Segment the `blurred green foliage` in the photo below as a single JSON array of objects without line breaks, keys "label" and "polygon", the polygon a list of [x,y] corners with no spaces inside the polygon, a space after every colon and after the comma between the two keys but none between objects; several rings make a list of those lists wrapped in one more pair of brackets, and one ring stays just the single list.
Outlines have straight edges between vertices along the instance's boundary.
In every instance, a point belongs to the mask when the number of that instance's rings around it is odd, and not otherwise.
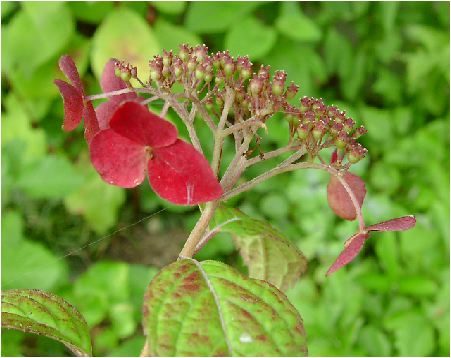
[{"label": "blurred green foliage", "polygon": [[[41,288],[60,294],[78,307],[85,316],[92,330],[95,355],[138,355],[143,344],[140,317],[143,290],[157,269],[142,264],[164,265],[175,257],[182,244],[176,233],[181,224],[188,232],[198,216],[195,209],[167,205],[144,184],[141,188],[127,191],[104,184],[90,167],[82,132],[64,133],[61,129],[63,105],[52,80],[63,77],[56,66],[59,56],[67,52],[74,57],[90,93],[98,91],[98,77],[106,60],[111,57],[130,59],[145,77],[147,60],[164,48],[173,48],[182,42],[207,44],[212,51],[228,49],[234,55],[250,55],[253,61],[288,71],[288,77],[301,85],[300,94],[325,98],[326,103],[338,105],[370,130],[362,140],[370,155],[352,170],[366,179],[368,191],[364,211],[368,224],[400,215],[416,214],[419,224],[409,232],[373,235],[361,256],[352,264],[326,280],[324,273],[339,252],[345,239],[355,230],[355,224],[338,220],[327,207],[326,192],[327,177],[323,173],[303,171],[280,176],[229,202],[252,216],[265,218],[291,238],[309,259],[308,274],[287,294],[305,320],[310,355],[449,356],[449,3],[443,2],[354,2],[350,3],[240,2],[229,3],[197,2],[50,2],[2,2],[2,288]],[[15,332],[2,331],[2,355],[67,355],[63,346],[43,338]],[[219,259],[245,269],[227,235],[219,235],[207,245],[198,257]],[[263,137],[262,146],[267,150],[287,143],[287,124],[275,118],[268,123],[269,134]],[[143,261],[143,242],[156,236],[170,258],[160,260],[161,252],[147,245]],[[119,233],[115,232],[164,207],[168,210]],[[201,128],[201,138],[208,143],[211,134]],[[263,168],[246,172],[248,178],[261,172]]]}]

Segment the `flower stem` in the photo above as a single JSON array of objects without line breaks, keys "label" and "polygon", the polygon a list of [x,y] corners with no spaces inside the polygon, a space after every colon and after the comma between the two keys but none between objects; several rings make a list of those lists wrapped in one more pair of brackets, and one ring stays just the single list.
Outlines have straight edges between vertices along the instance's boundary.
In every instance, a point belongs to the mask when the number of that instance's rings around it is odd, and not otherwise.
[{"label": "flower stem", "polygon": [[184,246],[179,255],[179,258],[183,258],[187,257],[191,258],[196,252],[196,247],[202,238],[204,234],[207,229],[210,222],[214,215],[216,209],[219,204],[219,201],[212,201],[207,203],[200,217],[195,226],[191,232]]}]

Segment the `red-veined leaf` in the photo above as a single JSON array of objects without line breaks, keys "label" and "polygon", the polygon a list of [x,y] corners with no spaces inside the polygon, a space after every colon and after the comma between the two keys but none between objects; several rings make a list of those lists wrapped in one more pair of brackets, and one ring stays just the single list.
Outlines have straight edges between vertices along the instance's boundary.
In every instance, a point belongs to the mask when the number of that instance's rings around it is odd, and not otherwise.
[{"label": "red-veined leaf", "polygon": [[217,199],[222,195],[223,191],[208,162],[204,156],[200,153],[191,145],[181,140],[177,140],[173,145],[166,147],[154,149],[153,153],[154,157],[149,162],[148,170],[150,183],[155,192],[163,198],[173,203],[181,205],[192,205]]},{"label": "red-veined leaf", "polygon": [[[329,207],[340,217],[347,220],[354,220],[356,217],[356,211],[351,199],[347,191],[336,177],[332,175],[327,188]],[[362,206],[366,192],[365,184],[361,178],[351,173],[347,172],[343,176],[343,178],[353,192],[359,205]]]},{"label": "red-veined leaf", "polygon": [[177,139],[177,129],[171,122],[167,121],[152,113],[144,106],[132,101],[128,101],[121,105],[112,116],[109,124],[111,129],[122,136],[142,145],[149,146],[155,148],[167,146],[173,144]]},{"label": "red-veined leaf", "polygon": [[57,86],[63,98],[64,106],[64,113],[63,130],[68,131],[72,131],[78,126],[81,121],[84,107],[82,93],[73,86],[64,81],[60,80],[55,80],[54,82]]},{"label": "red-veined leaf", "polygon": [[415,217],[411,215],[393,219],[375,224],[370,226],[365,229],[368,231],[402,231],[407,230],[415,226],[416,222]]},{"label": "red-veined leaf", "polygon": [[104,181],[111,184],[126,188],[131,188],[140,184],[144,179],[147,160],[147,155],[145,147],[117,134],[112,129],[107,129],[102,131],[95,135],[90,144],[90,152],[91,160],[93,165]]},{"label": "red-veined leaf", "polygon": [[340,254],[336,260],[329,269],[325,275],[329,275],[333,273],[350,262],[356,257],[363,247],[363,246],[369,235],[364,233],[358,233],[350,238],[344,250]]}]

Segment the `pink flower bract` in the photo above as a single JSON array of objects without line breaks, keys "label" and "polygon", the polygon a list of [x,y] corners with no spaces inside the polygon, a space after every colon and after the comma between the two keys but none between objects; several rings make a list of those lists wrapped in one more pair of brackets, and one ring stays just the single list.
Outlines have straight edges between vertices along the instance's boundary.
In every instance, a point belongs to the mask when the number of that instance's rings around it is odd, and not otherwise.
[{"label": "pink flower bract", "polygon": [[177,131],[175,126],[171,123],[148,111],[147,107],[130,100],[119,106],[113,115],[109,124],[110,128],[100,131],[93,139],[90,144],[91,159],[94,166],[104,180],[108,183],[123,187],[130,188],[139,185],[144,179],[146,170],[148,171],[150,184],[157,194],[170,202],[181,205],[194,205],[199,203],[217,199],[222,195],[222,189],[204,156],[191,145],[177,138]]},{"label": "pink flower bract", "polygon": [[[327,189],[329,207],[340,217],[347,220],[354,220],[356,217],[356,210],[348,193],[340,182],[335,176],[331,176]],[[362,206],[366,193],[365,184],[361,178],[351,173],[347,172],[342,176],[353,192],[359,205]]]}]

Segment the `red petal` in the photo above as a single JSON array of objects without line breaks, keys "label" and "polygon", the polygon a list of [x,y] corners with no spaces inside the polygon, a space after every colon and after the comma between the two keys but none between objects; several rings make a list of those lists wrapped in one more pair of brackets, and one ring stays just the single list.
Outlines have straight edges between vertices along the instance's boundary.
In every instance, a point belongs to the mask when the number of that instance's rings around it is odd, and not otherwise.
[{"label": "red petal", "polygon": [[88,143],[90,143],[91,139],[99,132],[99,125],[97,120],[96,113],[93,107],[91,102],[88,102],[84,108],[83,112],[84,124],[84,132],[85,138]]},{"label": "red petal", "polygon": [[[128,87],[126,83],[121,79],[115,75],[115,71],[114,60],[109,60],[104,68],[101,79],[101,85],[102,89],[105,93],[119,90],[124,89]],[[122,95],[112,96],[111,99],[115,101],[121,101],[132,100],[138,97],[135,92],[130,92]]]},{"label": "red petal", "polygon": [[61,70],[65,75],[71,82],[75,88],[76,88],[80,91],[82,95],[84,95],[84,91],[82,82],[79,74],[75,64],[72,58],[68,55],[64,55],[60,57],[59,62],[59,66]]},{"label": "red petal", "polygon": [[372,225],[366,228],[366,230],[371,231],[402,231],[407,230],[415,226],[416,220],[414,216],[406,216],[389,220]]},{"label": "red petal", "polygon": [[350,262],[356,257],[363,247],[363,246],[369,235],[367,234],[360,233],[355,235],[350,238],[347,245],[343,251],[341,252],[339,256],[329,269],[325,275],[329,275],[333,273]]},{"label": "red petal", "polygon": [[177,129],[171,122],[167,121],[152,113],[144,106],[132,101],[128,101],[121,105],[116,111],[110,121],[110,128],[119,134],[137,143],[155,148],[167,146],[173,144],[177,139]]},{"label": "red petal", "polygon": [[[331,178],[327,188],[329,207],[340,217],[347,220],[354,220],[356,217],[356,210],[347,191],[335,176],[331,176]],[[362,206],[366,192],[365,184],[361,178],[351,173],[347,172],[343,175],[343,178],[352,190],[360,207]]]},{"label": "red petal", "polygon": [[109,129],[107,129],[95,135],[90,144],[90,152],[91,160],[93,165],[104,181],[114,185],[126,188],[131,188],[140,184],[144,179],[147,161],[146,151],[145,147],[137,144],[121,136]]},{"label": "red petal", "polygon": [[66,131],[71,131],[75,129],[79,124],[81,122],[83,110],[83,98],[79,90],[78,90],[73,86],[64,81],[60,80],[55,80],[54,82],[58,87],[61,94],[63,98],[64,104],[64,116],[63,129]]},{"label": "red petal", "polygon": [[149,180],[152,187],[159,196],[173,203],[181,205],[193,205],[217,199],[222,195],[223,191],[208,162],[204,156],[200,153],[191,145],[181,140],[177,140],[173,145],[166,147],[155,149],[153,153],[154,157],[149,162],[148,170],[149,174]]}]

